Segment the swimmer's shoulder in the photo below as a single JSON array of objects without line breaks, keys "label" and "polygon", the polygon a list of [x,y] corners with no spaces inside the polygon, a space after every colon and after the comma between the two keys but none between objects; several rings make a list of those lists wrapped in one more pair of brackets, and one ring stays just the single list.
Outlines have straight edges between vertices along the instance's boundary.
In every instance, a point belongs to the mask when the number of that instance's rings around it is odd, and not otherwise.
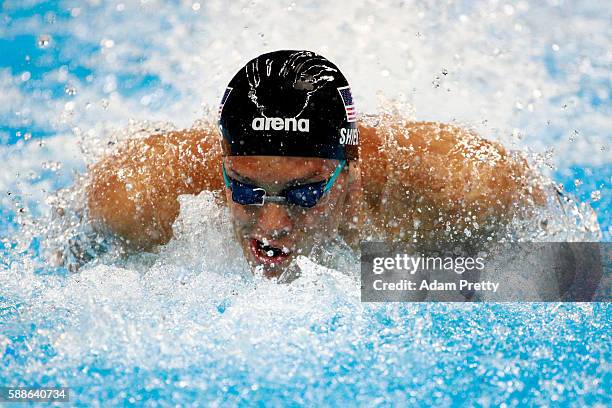
[{"label": "swimmer's shoulder", "polygon": [[130,247],[147,249],[152,246],[166,243],[172,235],[171,227],[179,212],[178,196],[184,194],[198,194],[202,191],[221,191],[223,184],[221,172],[220,147],[216,138],[216,128],[209,126],[161,133],[130,139],[89,168],[87,191],[88,213],[94,227],[98,231],[111,233],[129,243]]}]

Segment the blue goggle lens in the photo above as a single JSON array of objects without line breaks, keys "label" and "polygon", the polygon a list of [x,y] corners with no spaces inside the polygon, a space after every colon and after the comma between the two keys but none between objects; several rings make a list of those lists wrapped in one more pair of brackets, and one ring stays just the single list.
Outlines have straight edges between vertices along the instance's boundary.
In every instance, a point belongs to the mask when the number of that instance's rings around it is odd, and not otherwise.
[{"label": "blue goggle lens", "polygon": [[313,183],[288,189],[284,195],[288,203],[309,208],[315,206],[323,195],[326,181],[320,181],[322,182]]},{"label": "blue goggle lens", "polygon": [[256,204],[259,205],[263,204],[265,193],[264,189],[257,188],[251,185],[245,184],[233,179],[229,179],[231,187],[233,201],[243,205],[252,205]]}]

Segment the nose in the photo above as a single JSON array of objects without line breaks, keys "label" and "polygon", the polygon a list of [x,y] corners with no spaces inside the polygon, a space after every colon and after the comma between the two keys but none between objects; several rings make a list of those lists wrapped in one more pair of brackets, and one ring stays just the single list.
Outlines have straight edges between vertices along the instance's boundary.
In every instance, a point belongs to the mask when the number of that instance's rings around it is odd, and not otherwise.
[{"label": "nose", "polygon": [[258,214],[257,225],[261,232],[267,235],[271,235],[277,237],[279,234],[282,235],[292,232],[293,228],[293,223],[286,207],[285,206],[273,203],[265,203],[261,208]]}]

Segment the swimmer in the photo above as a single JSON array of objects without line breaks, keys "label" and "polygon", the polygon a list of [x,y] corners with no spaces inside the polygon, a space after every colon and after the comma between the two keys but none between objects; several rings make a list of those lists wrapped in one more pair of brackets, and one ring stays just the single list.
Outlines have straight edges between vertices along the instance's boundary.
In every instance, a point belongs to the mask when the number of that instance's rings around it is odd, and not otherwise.
[{"label": "swimmer", "polygon": [[229,207],[235,236],[251,266],[261,269],[266,277],[278,277],[297,254],[309,255],[314,247],[339,238],[356,249],[360,240],[373,238],[409,242],[420,248],[438,248],[445,245],[471,245],[496,238],[511,220],[542,202],[541,190],[532,182],[531,171],[525,160],[496,143],[456,126],[430,122],[414,122],[389,114],[358,117],[348,82],[337,66],[314,52],[284,50],[264,54],[248,62],[231,80],[222,97],[218,124],[133,139],[91,167],[87,191],[89,215],[96,229],[120,238],[130,249],[151,250],[172,238],[172,224],[179,212],[178,195],[197,194],[204,190],[215,191]]}]

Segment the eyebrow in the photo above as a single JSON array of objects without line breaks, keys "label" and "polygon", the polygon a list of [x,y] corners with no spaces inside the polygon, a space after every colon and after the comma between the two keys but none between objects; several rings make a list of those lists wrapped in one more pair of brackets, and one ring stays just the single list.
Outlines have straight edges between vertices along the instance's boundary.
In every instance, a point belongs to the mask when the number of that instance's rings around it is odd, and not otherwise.
[{"label": "eyebrow", "polygon": [[[316,176],[320,175],[320,171],[315,170],[303,177],[291,180],[286,183],[285,182],[285,186],[293,186],[306,183],[312,178]],[[233,177],[244,183],[252,184],[257,186],[258,182],[246,176],[244,176],[232,169],[229,170],[233,173]]]}]

